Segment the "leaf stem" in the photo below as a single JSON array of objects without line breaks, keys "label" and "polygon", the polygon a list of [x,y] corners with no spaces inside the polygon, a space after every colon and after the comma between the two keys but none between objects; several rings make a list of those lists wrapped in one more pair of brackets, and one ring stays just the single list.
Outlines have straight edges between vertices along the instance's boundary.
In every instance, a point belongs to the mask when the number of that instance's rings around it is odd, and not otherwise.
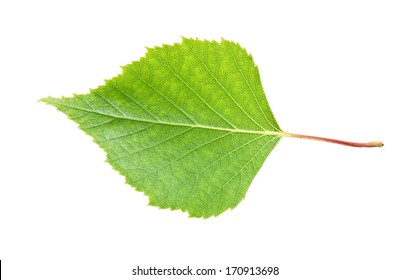
[{"label": "leaf stem", "polygon": [[347,141],[334,139],[321,137],[313,136],[298,134],[283,132],[283,136],[297,138],[313,140],[320,141],[337,144],[354,147],[364,147],[368,148],[375,147],[381,147],[385,145],[380,141],[374,141],[362,143],[354,142]]}]

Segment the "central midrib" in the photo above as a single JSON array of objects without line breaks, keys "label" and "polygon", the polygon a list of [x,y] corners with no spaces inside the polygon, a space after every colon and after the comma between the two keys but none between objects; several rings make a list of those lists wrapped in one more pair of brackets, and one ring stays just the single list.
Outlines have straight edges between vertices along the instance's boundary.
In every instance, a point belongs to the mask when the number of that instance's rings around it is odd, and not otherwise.
[{"label": "central midrib", "polygon": [[224,131],[237,133],[256,134],[263,135],[282,136],[286,134],[281,131],[266,131],[249,130],[232,128],[216,127],[197,124],[176,123],[156,120],[152,120],[139,118],[135,118],[106,113],[95,110],[92,110],[74,106],[65,104],[60,102],[56,102],[56,99],[52,100],[48,98],[42,100],[50,104],[54,103],[55,104],[65,106],[70,108],[79,110],[91,113],[99,114],[100,115],[114,118],[141,122],[157,124],[174,126],[189,127],[204,129],[220,131]]}]

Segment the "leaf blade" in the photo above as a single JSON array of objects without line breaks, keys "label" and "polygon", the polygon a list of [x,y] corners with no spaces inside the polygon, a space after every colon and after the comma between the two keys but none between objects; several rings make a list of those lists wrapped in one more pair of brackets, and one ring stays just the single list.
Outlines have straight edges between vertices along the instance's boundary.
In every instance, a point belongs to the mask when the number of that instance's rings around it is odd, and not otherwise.
[{"label": "leaf blade", "polygon": [[[251,57],[237,44],[224,40],[220,43],[187,39],[183,39],[183,43],[149,49],[145,57],[124,67],[122,74],[108,81],[102,86],[85,95],[76,95],[70,98],[46,98],[42,100],[68,115],[84,131],[107,153],[107,161],[126,178],[127,183],[149,196],[150,204],[163,208],[178,209],[189,212],[189,216],[205,218],[218,215],[229,208],[233,208],[243,199],[250,184],[268,155],[281,138],[281,132],[268,104],[261,86],[258,70]],[[249,70],[246,76],[237,63],[244,60],[243,67]]]}]

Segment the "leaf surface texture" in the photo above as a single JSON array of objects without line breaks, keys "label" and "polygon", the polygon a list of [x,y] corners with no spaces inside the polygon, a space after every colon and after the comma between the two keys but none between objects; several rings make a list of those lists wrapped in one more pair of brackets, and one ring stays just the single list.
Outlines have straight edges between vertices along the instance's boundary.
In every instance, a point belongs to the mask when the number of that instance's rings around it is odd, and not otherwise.
[{"label": "leaf surface texture", "polygon": [[78,123],[80,128],[94,138],[95,142],[107,152],[107,161],[126,178],[127,183],[149,196],[150,204],[162,208],[179,209],[194,217],[205,217],[216,216],[230,208],[234,208],[244,197],[250,184],[266,158],[280,139],[280,129],[272,113],[263,90],[258,70],[251,56],[238,44],[230,41],[212,42],[184,38],[182,42],[148,49],[144,58],[123,67],[123,73],[87,94],[66,98],[46,98],[42,100],[68,115],[70,119]]}]

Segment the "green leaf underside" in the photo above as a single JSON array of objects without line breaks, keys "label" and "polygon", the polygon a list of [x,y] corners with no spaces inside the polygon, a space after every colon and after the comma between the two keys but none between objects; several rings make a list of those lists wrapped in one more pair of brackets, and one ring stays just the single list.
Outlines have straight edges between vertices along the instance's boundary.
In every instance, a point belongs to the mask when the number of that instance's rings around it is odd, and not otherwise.
[{"label": "green leaf underside", "polygon": [[123,73],[84,95],[76,95],[70,98],[47,98],[41,99],[69,116],[84,131],[107,153],[107,161],[126,178],[127,183],[149,196],[150,204],[163,208],[178,209],[188,212],[191,217],[205,217],[216,216],[230,208],[234,208],[244,197],[250,184],[266,158],[279,141],[281,131],[271,111],[261,84],[258,70],[251,56],[236,43],[224,40],[220,43],[183,38],[183,42],[149,49],[144,58],[123,67]]}]

